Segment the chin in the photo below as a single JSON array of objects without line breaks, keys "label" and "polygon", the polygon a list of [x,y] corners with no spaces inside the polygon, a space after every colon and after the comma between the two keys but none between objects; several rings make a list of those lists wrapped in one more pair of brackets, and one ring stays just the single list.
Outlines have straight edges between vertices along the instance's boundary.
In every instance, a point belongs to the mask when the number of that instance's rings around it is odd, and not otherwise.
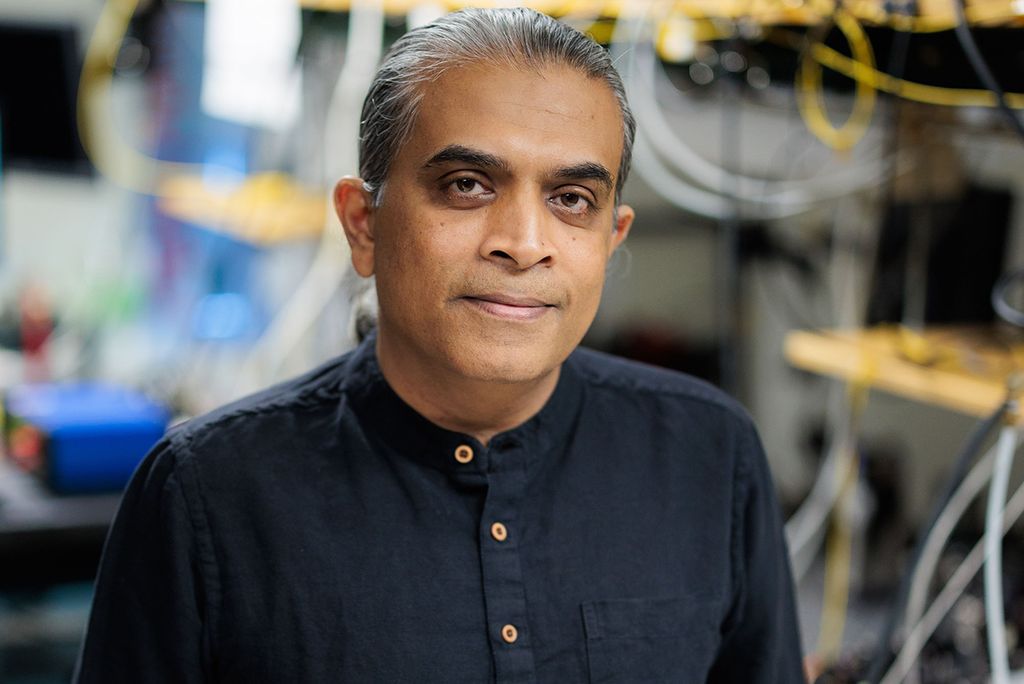
[{"label": "chin", "polygon": [[483,349],[460,351],[453,360],[462,375],[473,380],[495,383],[514,384],[534,382],[548,375],[560,365],[561,360],[550,358],[550,353],[539,353],[535,350],[490,347]]}]

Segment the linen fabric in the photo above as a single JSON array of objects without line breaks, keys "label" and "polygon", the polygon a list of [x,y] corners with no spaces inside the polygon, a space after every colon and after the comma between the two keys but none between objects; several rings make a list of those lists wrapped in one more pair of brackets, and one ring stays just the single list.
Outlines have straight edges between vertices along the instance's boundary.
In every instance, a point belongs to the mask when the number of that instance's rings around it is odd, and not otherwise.
[{"label": "linen fabric", "polygon": [[736,402],[698,380],[578,348],[564,364],[555,391],[538,415],[487,443],[435,426],[399,399],[381,375],[371,337],[355,350],[304,376],[172,429],[142,463],[129,486],[107,540],[76,680],[82,684],[130,682],[263,682],[568,683],[572,682],[794,684],[804,681],[788,556],[769,471],[752,422]]}]

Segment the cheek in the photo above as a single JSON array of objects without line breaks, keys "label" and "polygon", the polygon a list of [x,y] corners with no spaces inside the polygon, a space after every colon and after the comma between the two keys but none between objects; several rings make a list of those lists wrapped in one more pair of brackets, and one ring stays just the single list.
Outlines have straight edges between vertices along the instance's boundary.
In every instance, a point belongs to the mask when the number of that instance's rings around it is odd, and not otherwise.
[{"label": "cheek", "polygon": [[422,259],[424,248],[418,243],[422,240],[423,228],[426,224],[423,218],[406,206],[392,206],[386,215],[381,216],[382,227],[376,237],[377,241],[376,248],[383,267],[389,270],[389,276],[400,278],[406,273],[408,266]]},{"label": "cheek", "polygon": [[607,261],[605,255],[607,248],[606,244],[596,239],[592,241],[573,238],[565,255],[565,262],[569,267],[570,281],[581,304],[586,303],[595,306],[600,299],[602,289],[604,284]]},{"label": "cheek", "polygon": [[395,214],[391,225],[391,232],[382,236],[377,247],[380,261],[379,272],[385,274],[378,281],[388,277],[393,283],[400,283],[408,297],[425,300],[436,298],[448,290],[465,262],[465,245],[458,238],[457,227],[424,212]]}]

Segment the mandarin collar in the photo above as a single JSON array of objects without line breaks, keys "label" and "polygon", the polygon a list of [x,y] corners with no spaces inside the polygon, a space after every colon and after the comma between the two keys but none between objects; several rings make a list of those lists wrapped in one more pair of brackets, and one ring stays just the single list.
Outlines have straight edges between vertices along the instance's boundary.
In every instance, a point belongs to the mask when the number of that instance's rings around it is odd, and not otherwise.
[{"label": "mandarin collar", "polygon": [[[381,372],[376,355],[376,330],[353,351],[343,389],[357,415],[372,439],[381,441],[400,454],[452,475],[481,476],[497,468],[529,466],[543,454],[566,443],[574,430],[582,399],[582,385],[571,356],[562,366],[556,387],[546,403],[538,413],[518,426],[494,436],[486,447],[472,436],[440,427],[418,413],[395,393]],[[456,449],[467,446],[473,451],[473,458],[467,464],[464,448],[460,452],[461,460],[456,457]]]}]

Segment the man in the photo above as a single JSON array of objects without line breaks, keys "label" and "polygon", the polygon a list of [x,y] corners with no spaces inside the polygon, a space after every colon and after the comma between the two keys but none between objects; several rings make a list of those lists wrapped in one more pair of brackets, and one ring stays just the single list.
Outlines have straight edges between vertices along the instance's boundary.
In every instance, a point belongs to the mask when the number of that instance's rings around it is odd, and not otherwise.
[{"label": "man", "polygon": [[791,684],[803,680],[786,548],[767,469],[752,423],[735,403],[697,380],[575,349],[596,313],[608,258],[629,232],[634,212],[617,201],[628,167],[634,126],[619,79],[603,49],[573,29],[529,10],[458,12],[400,38],[384,61],[364,105],[360,158],[362,179],[342,179],[334,200],[360,276],[377,276],[379,329],[354,351],[303,377],[175,429],[148,457],[131,484],[107,544],[79,674],[80,682],[718,682]]}]

